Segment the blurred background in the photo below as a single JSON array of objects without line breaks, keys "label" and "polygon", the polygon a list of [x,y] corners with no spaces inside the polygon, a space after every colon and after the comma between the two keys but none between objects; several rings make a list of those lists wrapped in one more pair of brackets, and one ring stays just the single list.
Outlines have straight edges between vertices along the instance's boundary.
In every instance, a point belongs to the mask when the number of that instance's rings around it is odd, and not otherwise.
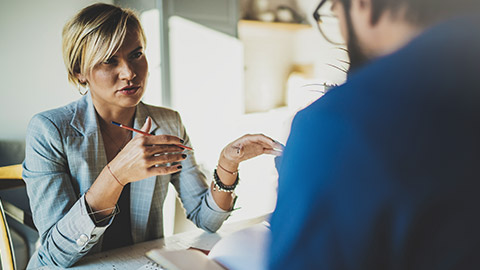
[{"label": "blurred background", "polygon": [[[197,161],[210,181],[221,150],[226,144],[246,133],[263,133],[283,143],[287,140],[291,121],[296,112],[322,96],[325,84],[339,84],[345,80],[344,63],[347,59],[345,51],[323,39],[311,17],[319,0],[114,0],[102,2],[133,8],[140,14],[147,37],[147,55],[150,71],[147,91],[144,98],[145,103],[172,108],[179,111],[192,141]],[[1,38],[0,63],[1,92],[0,101],[0,142],[4,145],[23,144],[28,121],[35,113],[62,106],[81,97],[76,88],[68,83],[61,50],[61,31],[66,21],[83,7],[99,1],[79,0],[0,0],[0,34]],[[241,182],[237,189],[237,209],[227,222],[253,217],[272,212],[275,206],[277,178],[273,157],[259,157],[243,163],[240,168]],[[187,221],[173,189],[165,205],[165,236],[188,230],[193,225]],[[20,154],[6,151],[1,152],[3,166],[14,162],[8,157]]]}]

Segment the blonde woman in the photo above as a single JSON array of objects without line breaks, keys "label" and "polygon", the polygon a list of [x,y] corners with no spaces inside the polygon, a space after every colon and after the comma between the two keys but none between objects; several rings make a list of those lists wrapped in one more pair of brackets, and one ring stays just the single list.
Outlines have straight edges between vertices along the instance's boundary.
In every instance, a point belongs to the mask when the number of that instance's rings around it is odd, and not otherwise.
[{"label": "blonde woman", "polygon": [[[69,80],[81,89],[85,95],[77,101],[63,107],[38,114],[32,118],[28,128],[26,158],[23,165],[26,184],[35,223],[40,235],[41,245],[29,262],[28,268],[50,265],[68,267],[87,254],[163,237],[162,208],[167,191],[168,183],[172,183],[178,192],[188,217],[199,227],[210,232],[216,231],[230,214],[235,200],[234,189],[238,180],[237,168],[240,162],[262,154],[280,154],[275,149],[282,148],[279,144],[264,135],[246,135],[225,147],[222,151],[212,184],[208,187],[205,177],[198,168],[192,152],[186,150],[182,145],[190,146],[189,138],[177,112],[168,109],[146,105],[140,102],[145,90],[148,66],[144,53],[146,43],[145,36],[137,16],[129,10],[106,4],[95,4],[83,9],[65,25],[63,32],[63,53]],[[132,134],[129,130],[113,125],[112,121],[136,128],[153,135]]]}]

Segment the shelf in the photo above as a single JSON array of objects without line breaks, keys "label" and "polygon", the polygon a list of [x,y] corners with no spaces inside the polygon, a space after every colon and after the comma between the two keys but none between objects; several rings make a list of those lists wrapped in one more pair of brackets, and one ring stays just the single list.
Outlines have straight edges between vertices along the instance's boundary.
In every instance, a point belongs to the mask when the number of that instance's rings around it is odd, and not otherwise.
[{"label": "shelf", "polygon": [[252,20],[240,20],[238,24],[239,27],[250,27],[248,26],[254,27],[258,27],[271,29],[286,30],[294,31],[303,29],[307,29],[311,28],[311,25],[307,24],[290,23],[274,22],[267,22]]}]

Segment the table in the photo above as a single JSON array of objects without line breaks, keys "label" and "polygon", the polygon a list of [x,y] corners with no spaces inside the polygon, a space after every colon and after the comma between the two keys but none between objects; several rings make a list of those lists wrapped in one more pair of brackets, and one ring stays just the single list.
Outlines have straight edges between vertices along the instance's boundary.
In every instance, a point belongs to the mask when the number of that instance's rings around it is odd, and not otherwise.
[{"label": "table", "polygon": [[253,218],[247,220],[224,224],[216,233],[208,233],[200,229],[198,229],[174,235],[170,237],[150,241],[139,243],[134,245],[87,256],[80,260],[72,269],[93,269],[100,270],[113,269],[117,270],[156,269],[155,265],[145,256],[145,253],[151,249],[158,248],[162,248],[166,250],[184,250],[190,247],[209,250],[223,237],[232,233],[262,222],[266,220],[269,215],[264,215],[259,217]]}]

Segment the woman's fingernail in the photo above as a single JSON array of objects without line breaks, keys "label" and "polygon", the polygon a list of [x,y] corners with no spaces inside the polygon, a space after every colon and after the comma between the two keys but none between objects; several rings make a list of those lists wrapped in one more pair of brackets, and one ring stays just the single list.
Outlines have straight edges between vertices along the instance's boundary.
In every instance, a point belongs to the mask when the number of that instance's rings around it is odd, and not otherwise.
[{"label": "woman's fingernail", "polygon": [[180,166],[177,166],[177,169],[182,169],[182,165],[178,165]]},{"label": "woman's fingernail", "polygon": [[186,158],[188,156],[186,154],[182,154],[182,158]]},{"label": "woman's fingernail", "polygon": [[182,139],[180,139],[180,143],[183,144],[184,142],[184,140]]}]

